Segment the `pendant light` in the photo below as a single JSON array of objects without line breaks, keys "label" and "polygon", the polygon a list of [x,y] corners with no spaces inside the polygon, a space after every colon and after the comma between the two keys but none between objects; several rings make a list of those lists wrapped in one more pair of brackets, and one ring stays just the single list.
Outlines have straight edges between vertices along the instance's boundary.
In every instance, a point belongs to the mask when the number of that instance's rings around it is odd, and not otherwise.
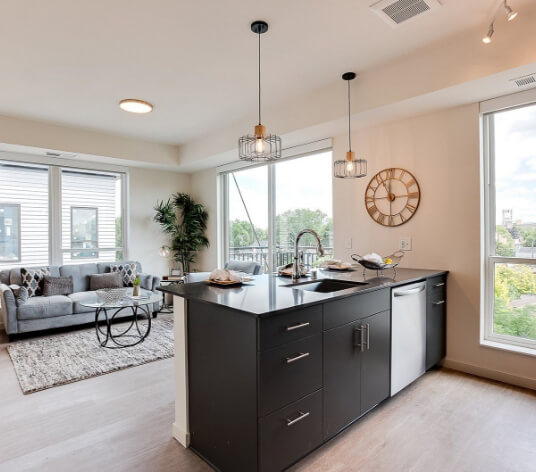
[{"label": "pendant light", "polygon": [[251,31],[258,35],[258,115],[259,119],[258,124],[254,128],[254,135],[245,135],[239,138],[239,155],[240,159],[248,161],[261,161],[274,160],[281,157],[281,138],[276,135],[266,134],[266,129],[261,120],[261,35],[268,31],[268,24],[263,21],[254,21],[251,25]]},{"label": "pendant light", "polygon": [[363,159],[355,159],[355,152],[352,151],[351,142],[351,113],[350,90],[350,82],[356,78],[356,74],[353,72],[347,72],[342,75],[343,80],[347,81],[348,87],[348,131],[349,149],[346,155],[346,160],[337,160],[334,164],[334,177],[339,178],[359,178],[367,176],[367,161]]}]

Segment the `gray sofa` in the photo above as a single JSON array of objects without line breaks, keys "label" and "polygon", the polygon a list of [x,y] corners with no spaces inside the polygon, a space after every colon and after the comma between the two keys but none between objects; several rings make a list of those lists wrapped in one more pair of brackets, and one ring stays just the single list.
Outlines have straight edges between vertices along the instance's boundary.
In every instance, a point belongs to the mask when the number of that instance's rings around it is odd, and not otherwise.
[{"label": "gray sofa", "polygon": [[[21,283],[21,276],[20,269],[15,269],[0,271],[0,291],[1,315],[6,333],[12,338],[18,334],[29,332],[84,324],[94,322],[95,310],[80,304],[84,302],[97,302],[96,292],[89,290],[89,275],[110,272],[110,263],[87,263],[75,265],[48,266],[51,276],[72,276],[73,282],[73,293],[67,296],[57,295],[47,297],[41,296],[31,297],[19,306],[16,295]],[[152,292],[159,294],[156,290],[160,283],[160,277],[142,273],[141,263],[137,262],[138,274],[142,294]],[[118,314],[118,318],[131,316],[131,311],[127,309]],[[160,303],[152,305],[153,315],[160,309]],[[123,264],[130,261],[115,262],[112,264]]]}]

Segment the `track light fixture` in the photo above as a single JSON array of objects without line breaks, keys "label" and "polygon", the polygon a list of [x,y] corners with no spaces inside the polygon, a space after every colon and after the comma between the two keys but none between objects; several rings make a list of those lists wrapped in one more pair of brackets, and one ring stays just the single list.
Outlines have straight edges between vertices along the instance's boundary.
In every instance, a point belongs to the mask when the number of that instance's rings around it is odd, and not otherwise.
[{"label": "track light fixture", "polygon": [[508,4],[507,0],[503,0],[496,8],[493,16],[486,35],[482,39],[483,44],[488,44],[492,42],[492,37],[494,33],[494,25],[498,14],[502,6],[508,21],[509,22],[513,21],[518,15],[518,12],[513,10]]}]

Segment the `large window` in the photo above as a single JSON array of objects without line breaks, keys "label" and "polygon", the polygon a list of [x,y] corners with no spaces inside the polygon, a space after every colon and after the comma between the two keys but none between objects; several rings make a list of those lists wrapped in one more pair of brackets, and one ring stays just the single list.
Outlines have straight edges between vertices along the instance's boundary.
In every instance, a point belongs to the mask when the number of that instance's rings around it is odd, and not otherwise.
[{"label": "large window", "polygon": [[15,160],[0,162],[0,269],[14,267],[41,265],[57,265],[84,262],[113,261],[127,257],[123,241],[125,232],[124,195],[126,174],[121,172],[108,172],[69,167],[62,167],[51,164],[33,164]]},{"label": "large window", "polygon": [[[275,163],[247,168],[223,174],[225,198],[224,232],[226,241],[225,260],[255,261],[260,263],[264,272],[273,271],[279,266],[292,262],[294,242],[298,232],[305,228],[311,228],[319,234],[328,255],[332,253],[333,240],[332,221],[332,159],[331,150],[292,159],[284,159]],[[315,239],[307,235],[301,239],[300,248],[304,253],[304,262],[308,265],[315,265],[318,261]]]},{"label": "large window", "polygon": [[509,108],[484,115],[486,199],[486,248],[484,326],[484,340],[527,348],[536,348],[536,104],[513,108]]}]

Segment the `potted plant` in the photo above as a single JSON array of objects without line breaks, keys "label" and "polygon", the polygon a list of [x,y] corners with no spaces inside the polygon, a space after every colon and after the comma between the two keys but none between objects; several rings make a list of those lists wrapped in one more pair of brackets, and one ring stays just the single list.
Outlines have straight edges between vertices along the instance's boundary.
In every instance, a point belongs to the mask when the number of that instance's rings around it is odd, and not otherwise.
[{"label": "potted plant", "polygon": [[136,296],[140,296],[140,284],[141,282],[139,278],[137,277],[136,277],[133,283],[133,296],[138,297]]},{"label": "potted plant", "polygon": [[154,219],[162,227],[163,231],[171,237],[171,249],[175,261],[179,263],[184,274],[191,272],[191,266],[197,259],[198,252],[204,247],[208,247],[209,243],[205,233],[207,227],[208,213],[203,205],[195,202],[187,193],[175,193],[167,202],[161,201],[154,208],[156,212]]}]

